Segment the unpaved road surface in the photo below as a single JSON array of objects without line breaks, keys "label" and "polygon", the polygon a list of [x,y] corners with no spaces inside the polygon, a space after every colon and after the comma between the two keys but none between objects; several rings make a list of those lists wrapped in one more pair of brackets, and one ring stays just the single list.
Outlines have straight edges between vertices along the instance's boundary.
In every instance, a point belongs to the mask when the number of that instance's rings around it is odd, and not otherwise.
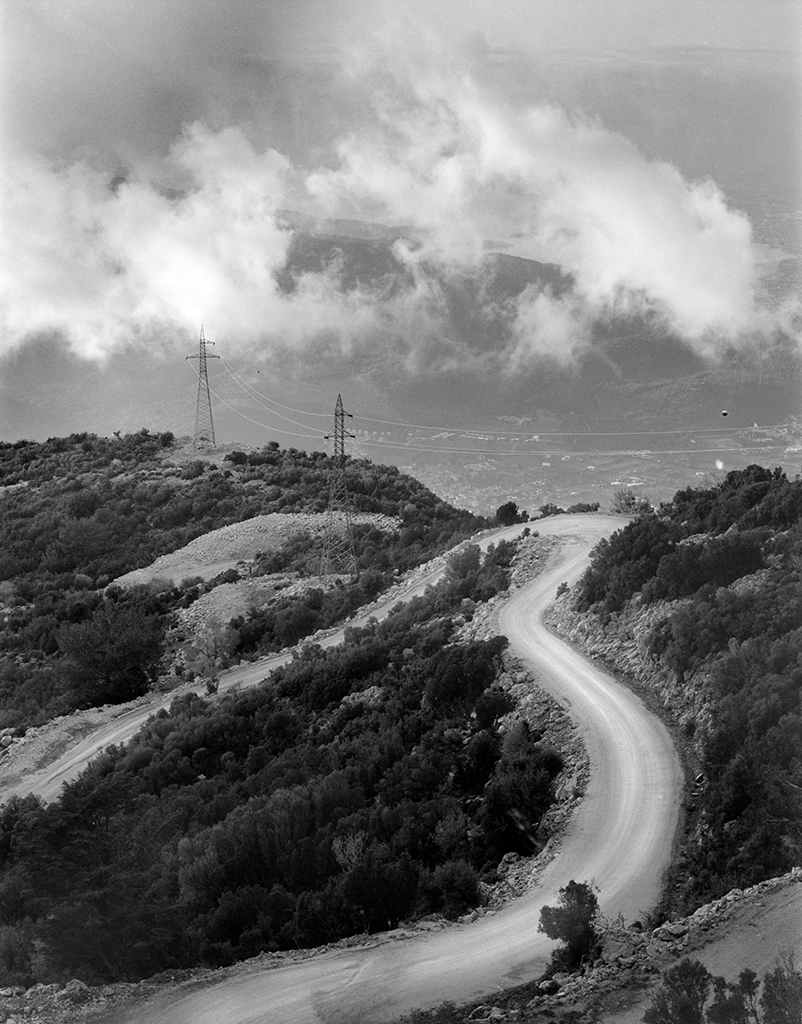
[{"label": "unpaved road surface", "polygon": [[545,869],[538,888],[495,914],[433,933],[419,933],[401,941],[379,936],[373,946],[334,950],[289,966],[240,974],[205,988],[188,985],[128,1011],[120,1020],[137,1024],[379,1024],[415,1008],[435,1005],[443,1000],[466,1001],[536,977],[545,967],[554,944],[536,931],[542,906],[556,902],[558,891],[571,879],[596,881],[602,910],[611,917],[621,912],[628,921],[643,914],[656,899],[669,858],[677,822],[682,782],[679,763],[667,731],[636,697],[546,632],[540,617],[561,581],[573,582],[584,568],[590,548],[619,525],[606,516],[556,517],[537,524],[540,534],[553,533],[565,539],[561,562],[512,597],[501,613],[501,625],[514,651],[528,661],[543,684],[567,706],[585,734],[591,759],[591,782],[556,857]]}]

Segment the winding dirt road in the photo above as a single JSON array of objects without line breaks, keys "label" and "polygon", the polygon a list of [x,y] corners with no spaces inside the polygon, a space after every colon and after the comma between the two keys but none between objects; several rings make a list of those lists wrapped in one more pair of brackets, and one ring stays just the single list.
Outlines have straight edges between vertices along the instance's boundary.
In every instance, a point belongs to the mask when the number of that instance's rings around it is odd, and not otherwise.
[{"label": "winding dirt road", "polygon": [[434,933],[418,933],[404,940],[381,936],[370,946],[334,951],[276,970],[259,967],[206,988],[181,987],[127,1013],[123,1020],[137,1024],[379,1024],[413,1009],[435,1005],[443,1000],[466,1001],[536,977],[544,969],[554,944],[536,930],[542,905],[555,903],[559,889],[571,879],[595,881],[603,913],[631,920],[644,914],[656,900],[669,859],[677,822],[682,783],[680,765],[667,731],[633,694],[546,632],[540,617],[561,581],[573,582],[583,572],[591,546],[615,529],[617,522],[603,516],[558,517],[536,524],[539,531],[564,538],[560,563],[513,596],[501,612],[501,627],[510,640],[513,651],[528,661],[541,683],[564,703],[583,731],[591,762],[591,781],[555,859],[545,868],[537,889],[497,913]]}]

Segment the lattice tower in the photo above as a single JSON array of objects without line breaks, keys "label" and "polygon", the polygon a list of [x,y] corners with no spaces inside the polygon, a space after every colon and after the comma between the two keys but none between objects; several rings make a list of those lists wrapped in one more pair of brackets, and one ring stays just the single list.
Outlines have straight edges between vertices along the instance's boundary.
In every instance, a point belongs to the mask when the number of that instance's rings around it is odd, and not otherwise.
[{"label": "lattice tower", "polygon": [[334,449],[329,488],[329,500],[326,524],[324,530],[324,545],[321,569],[321,574],[338,573],[353,574],[356,570],[356,558],[354,549],[351,512],[347,489],[346,472],[345,438],[356,436],[345,429],[345,417],[352,418],[352,414],[345,412],[340,394],[338,396],[335,408],[335,428],[333,434],[326,435],[326,440],[333,439]]},{"label": "lattice tower", "polygon": [[187,356],[187,360],[198,359],[198,383],[194,439],[194,445],[196,449],[212,447],[216,445],[207,368],[207,359],[221,357],[207,353],[207,345],[215,344],[205,338],[204,329],[201,324],[199,346],[199,354]]}]

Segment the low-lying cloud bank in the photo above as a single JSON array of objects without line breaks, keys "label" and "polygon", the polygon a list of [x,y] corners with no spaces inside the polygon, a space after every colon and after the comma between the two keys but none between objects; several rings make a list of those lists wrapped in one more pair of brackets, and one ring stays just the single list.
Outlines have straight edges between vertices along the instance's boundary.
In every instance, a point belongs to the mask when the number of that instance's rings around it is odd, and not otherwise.
[{"label": "low-lying cloud bank", "polygon": [[[492,357],[513,373],[546,356],[567,365],[593,345],[593,324],[629,314],[657,316],[695,352],[707,356],[794,328],[796,309],[764,306],[751,226],[746,216],[730,206],[713,181],[689,182],[670,164],[646,159],[631,141],[557,105],[515,106],[479,84],[467,55],[454,53],[435,36],[411,46],[395,42],[355,54],[337,79],[360,117],[320,152],[316,166],[303,165],[271,147],[252,122],[212,127],[201,121],[190,122],[162,157],[131,158],[114,170],[90,154],[57,162],[29,152],[8,162],[1,345],[7,352],[40,333],[58,330],[75,353],[96,360],[129,343],[184,346],[203,320],[212,336],[244,351],[267,343],[304,350],[324,342],[346,353],[391,346],[412,368],[432,365],[431,350],[441,344],[439,367],[479,358],[448,331],[444,282],[481,273],[487,250],[505,251],[562,267],[573,282],[569,290],[533,285],[488,313],[505,324]],[[293,290],[280,287],[277,277],[286,265],[295,232],[281,213],[289,208],[322,218],[348,218],[405,228],[392,250],[405,272],[403,287],[367,277],[344,289],[336,264],[299,275]]]}]

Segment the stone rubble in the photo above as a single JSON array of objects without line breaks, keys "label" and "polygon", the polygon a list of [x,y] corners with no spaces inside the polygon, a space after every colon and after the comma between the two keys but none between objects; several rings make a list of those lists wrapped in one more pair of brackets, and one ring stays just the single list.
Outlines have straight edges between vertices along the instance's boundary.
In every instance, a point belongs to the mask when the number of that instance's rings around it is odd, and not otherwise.
[{"label": "stone rubble", "polygon": [[[735,889],[683,919],[665,923],[652,930],[644,929],[636,922],[627,927],[621,922],[605,922],[601,955],[595,964],[578,975],[559,973],[539,983],[537,992],[522,1010],[482,1003],[465,1010],[464,1024],[529,1022],[538,1020],[545,1011],[552,1020],[558,1012],[578,1011],[606,994],[643,985],[680,957],[691,956],[711,931],[721,926],[745,903],[758,901],[789,886],[802,884],[802,868],[796,868],[783,876],[762,882],[745,890]],[[318,949],[267,953],[229,968],[167,971],[141,982],[91,986],[76,978],[62,984],[38,984],[27,990],[17,987],[0,989],[0,1024],[72,1024],[83,1021],[100,1024],[121,1008],[145,1001],[168,986],[217,982],[230,977],[300,961],[336,949],[377,945],[409,939],[417,931],[435,931],[450,926],[441,919],[432,918],[377,936],[356,936]],[[482,912],[474,912],[473,920]]]},{"label": "stone rubble", "polygon": [[15,736],[12,742],[0,756],[0,802],[3,798],[2,792],[12,788],[24,779],[58,758],[64,751],[107,722],[128,710],[152,699],[152,695],[147,695],[125,705],[107,705],[58,717],[42,725],[28,728],[22,736]]},{"label": "stone rubble", "polygon": [[[257,553],[274,550],[299,533],[321,533],[328,520],[328,513],[269,513],[216,529],[195,539],[179,550],[160,556],[150,566],[132,571],[117,578],[113,583],[119,586],[130,586],[158,579],[180,581],[185,578],[199,575],[207,578],[203,568],[212,567],[215,574],[222,571],[222,567],[252,560]],[[354,524],[370,523],[386,531],[398,530],[399,526],[397,519],[378,513],[353,513],[351,519]]]},{"label": "stone rubble", "polygon": [[546,621],[550,628],[590,658],[594,659],[625,679],[671,714],[681,736],[693,736],[693,744],[686,744],[686,753],[693,753],[693,760],[698,760],[704,740],[714,725],[704,669],[683,679],[649,655],[649,644],[652,631],[680,602],[641,605],[635,602],[624,613],[614,614],[604,623],[597,617],[576,612],[571,607],[571,595],[567,594],[552,605],[547,614]]},{"label": "stone rubble", "polygon": [[[707,933],[725,923],[743,903],[756,901],[788,886],[802,883],[802,868],[797,867],[785,875],[764,881],[745,890],[735,888],[722,897],[699,908],[689,917],[667,922],[652,930],[644,930],[637,921],[628,927],[619,922],[607,922],[604,927],[602,951],[597,963],[580,975],[555,975],[552,980],[560,986],[555,994],[559,999],[573,1002],[592,996],[631,986],[646,976],[656,976],[671,963],[685,956],[693,957],[693,952],[704,940]],[[543,1000],[537,996],[532,1002],[539,1005]]]}]

